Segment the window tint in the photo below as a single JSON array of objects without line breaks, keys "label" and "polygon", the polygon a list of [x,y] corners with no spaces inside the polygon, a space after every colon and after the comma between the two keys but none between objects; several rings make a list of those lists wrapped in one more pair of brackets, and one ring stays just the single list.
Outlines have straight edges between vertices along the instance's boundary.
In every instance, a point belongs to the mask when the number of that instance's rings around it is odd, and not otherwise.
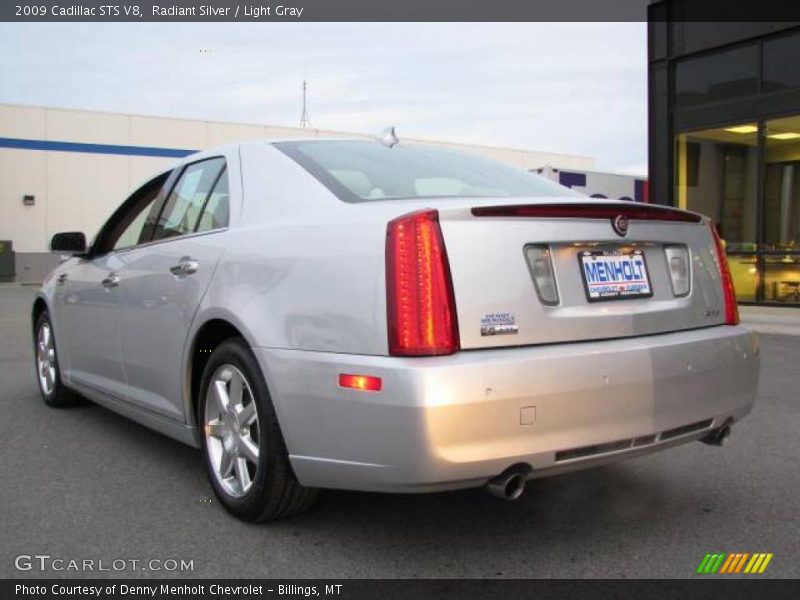
[{"label": "window tint", "polygon": [[357,141],[297,141],[274,144],[281,150],[297,162],[341,199],[347,201],[358,201],[405,198],[471,196],[508,197],[575,196],[580,194],[524,170],[500,162],[457,151],[429,146],[400,144],[391,148],[377,142]]},{"label": "window tint", "polygon": [[223,228],[228,226],[229,216],[229,193],[227,169],[223,168],[211,193],[206,202],[199,219],[196,229],[197,232],[208,231]]},{"label": "window tint", "polygon": [[169,196],[158,218],[153,239],[158,240],[194,232],[203,208],[218,177],[225,165],[224,158],[215,158],[191,164],[185,167],[180,177]]},{"label": "window tint", "polygon": [[753,45],[685,60],[677,63],[675,73],[675,82],[676,104],[684,106],[694,105],[757,93],[758,89],[758,76],[759,58],[757,45]]},{"label": "window tint", "polygon": [[763,91],[775,91],[800,87],[800,34],[795,34],[790,36],[778,38],[764,43],[763,52],[764,69],[763,74]]},{"label": "window tint", "polygon": [[97,249],[100,253],[134,246],[149,239],[149,231],[144,230],[147,216],[151,213],[161,197],[160,193],[170,174],[169,172],[160,175],[145,184],[130,196],[126,201],[111,218],[106,226],[102,229],[97,241]]},{"label": "window tint", "polygon": [[130,223],[125,229],[113,245],[114,250],[135,246],[139,243],[147,215],[151,211],[156,199],[154,196],[151,201],[143,207]]}]

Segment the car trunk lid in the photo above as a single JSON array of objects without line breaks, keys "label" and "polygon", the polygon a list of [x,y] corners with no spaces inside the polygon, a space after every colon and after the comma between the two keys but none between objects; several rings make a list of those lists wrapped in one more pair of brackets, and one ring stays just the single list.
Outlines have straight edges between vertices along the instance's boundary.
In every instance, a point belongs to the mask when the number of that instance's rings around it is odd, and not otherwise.
[{"label": "car trunk lid", "polygon": [[[694,213],[627,202],[601,202],[589,200],[537,201],[511,204],[471,199],[470,204],[436,206],[450,265],[458,321],[461,350],[640,336],[717,325],[725,323],[725,301],[714,240],[707,219]],[[544,255],[549,255],[557,298],[553,303],[535,284],[536,260]],[[684,259],[689,290],[676,289],[675,265]]]}]

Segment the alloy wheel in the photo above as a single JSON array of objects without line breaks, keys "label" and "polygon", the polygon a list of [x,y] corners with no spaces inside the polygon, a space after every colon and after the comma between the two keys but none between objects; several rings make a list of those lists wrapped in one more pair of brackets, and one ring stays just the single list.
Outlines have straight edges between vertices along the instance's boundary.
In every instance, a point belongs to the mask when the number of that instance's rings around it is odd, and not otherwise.
[{"label": "alloy wheel", "polygon": [[38,331],[36,352],[37,372],[38,377],[41,388],[46,395],[52,394],[55,387],[56,377],[56,361],[52,330],[50,324],[46,322],[40,326]]},{"label": "alloy wheel", "polygon": [[242,372],[233,365],[225,364],[217,368],[210,380],[205,397],[205,416],[204,431],[208,454],[212,469],[217,480],[226,493],[234,497],[244,496],[252,486],[257,474],[260,448],[260,431],[257,409],[250,386]]}]

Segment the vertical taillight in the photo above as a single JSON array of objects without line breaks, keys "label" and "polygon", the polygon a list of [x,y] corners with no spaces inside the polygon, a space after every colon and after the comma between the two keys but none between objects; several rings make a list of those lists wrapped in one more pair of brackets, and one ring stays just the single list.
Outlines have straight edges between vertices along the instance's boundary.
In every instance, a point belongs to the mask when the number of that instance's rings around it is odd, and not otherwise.
[{"label": "vertical taillight", "polygon": [[737,325],[739,321],[738,307],[735,294],[735,290],[726,255],[724,246],[713,222],[709,221],[710,226],[715,245],[715,249],[722,283],[724,297],[725,323],[729,325]]},{"label": "vertical taillight", "polygon": [[389,353],[396,356],[422,356],[452,354],[459,349],[457,317],[448,260],[436,210],[425,210],[406,215],[390,221],[387,228],[386,253],[387,309]]}]

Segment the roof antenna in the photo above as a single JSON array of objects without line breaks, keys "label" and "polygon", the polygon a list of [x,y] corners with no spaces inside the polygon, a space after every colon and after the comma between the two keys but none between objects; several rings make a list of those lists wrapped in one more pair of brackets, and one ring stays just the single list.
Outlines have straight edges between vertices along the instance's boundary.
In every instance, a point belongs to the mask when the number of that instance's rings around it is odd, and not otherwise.
[{"label": "roof antenna", "polygon": [[303,97],[302,112],[300,124],[300,128],[310,128],[311,124],[310,119],[308,115],[306,97],[307,83],[305,79],[303,81]]},{"label": "roof antenna", "polygon": [[383,145],[391,148],[398,144],[400,140],[396,134],[394,126],[389,126],[381,131],[375,138],[379,142]]}]

